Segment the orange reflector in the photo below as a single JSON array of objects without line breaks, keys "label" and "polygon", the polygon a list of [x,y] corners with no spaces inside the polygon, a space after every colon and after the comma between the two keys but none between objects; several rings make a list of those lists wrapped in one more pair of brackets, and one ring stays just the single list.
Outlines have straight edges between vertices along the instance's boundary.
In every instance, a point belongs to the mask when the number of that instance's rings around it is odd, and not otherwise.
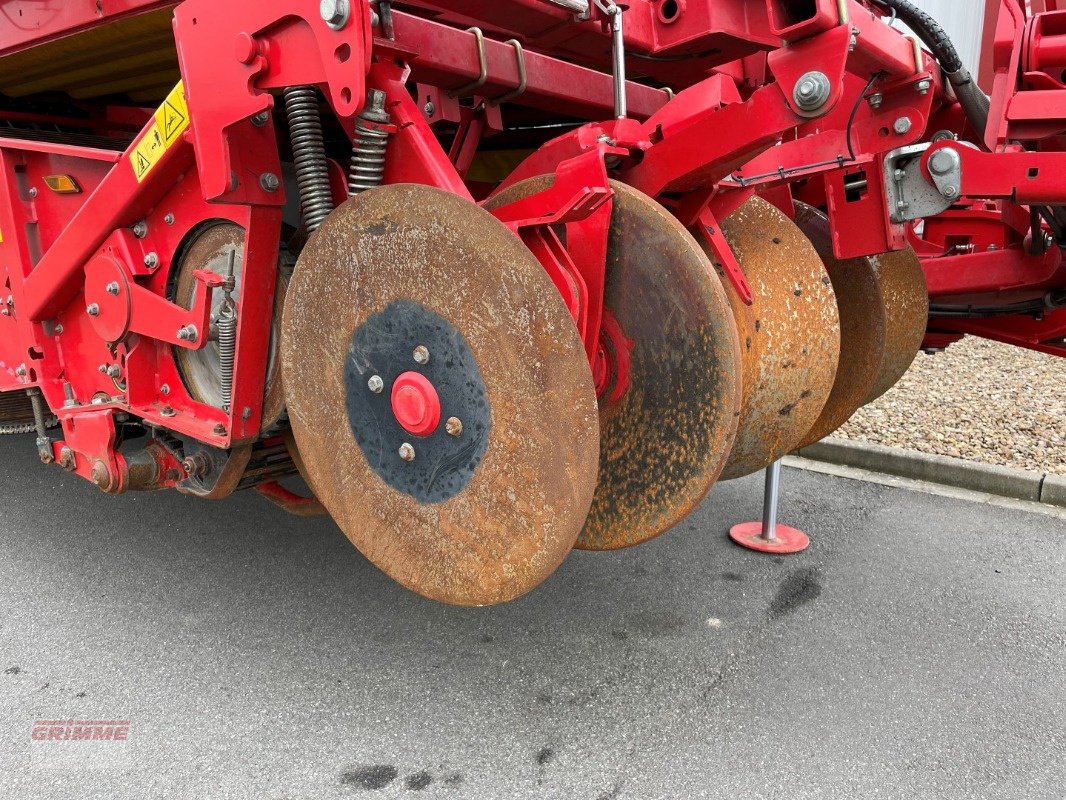
[{"label": "orange reflector", "polygon": [[60,194],[72,194],[81,192],[81,188],[73,177],[64,174],[44,176],[44,180],[49,189]]}]

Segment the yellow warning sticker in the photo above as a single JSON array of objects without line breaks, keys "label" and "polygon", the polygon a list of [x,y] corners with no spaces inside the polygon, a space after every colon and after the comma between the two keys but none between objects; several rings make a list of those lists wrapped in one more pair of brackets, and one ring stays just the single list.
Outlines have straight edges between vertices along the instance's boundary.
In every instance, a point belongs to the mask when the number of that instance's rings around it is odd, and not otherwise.
[{"label": "yellow warning sticker", "polygon": [[147,131],[135,145],[129,157],[136,178],[139,184],[154,167],[161,157],[172,145],[189,125],[189,113],[185,98],[183,83],[179,81],[155,113],[151,127]]}]

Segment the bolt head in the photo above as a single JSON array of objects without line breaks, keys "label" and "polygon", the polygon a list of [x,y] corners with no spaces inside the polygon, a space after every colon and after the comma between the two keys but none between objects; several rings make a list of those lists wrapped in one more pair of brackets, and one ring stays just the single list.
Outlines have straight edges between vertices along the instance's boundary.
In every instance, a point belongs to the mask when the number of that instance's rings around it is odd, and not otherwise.
[{"label": "bolt head", "polygon": [[36,187],[31,187],[28,193],[30,198],[36,198],[38,194],[38,191]]},{"label": "bolt head", "polygon": [[320,14],[322,19],[334,30],[340,30],[347,24],[350,13],[350,9],[348,0],[321,0],[320,5]]},{"label": "bolt head", "polygon": [[155,269],[159,264],[159,258],[157,253],[153,252],[149,252],[145,256],[143,261],[145,266],[151,269]]},{"label": "bolt head", "polygon": [[802,111],[813,112],[824,106],[828,101],[832,92],[832,86],[826,74],[815,70],[804,74],[797,82],[794,88],[793,96],[796,104]]},{"label": "bolt head", "polygon": [[268,192],[272,192],[277,191],[280,186],[280,180],[276,174],[268,172],[269,173],[263,173],[260,177],[260,184],[263,189]]},{"label": "bolt head", "polygon": [[168,225],[173,225],[175,221],[175,217],[173,213],[167,213],[164,218],[164,222]]},{"label": "bolt head", "polygon": [[424,365],[428,363],[430,359],[430,354],[427,347],[420,345],[413,350],[413,358],[416,363],[420,365]]},{"label": "bolt head", "polygon": [[143,238],[147,235],[148,229],[147,223],[142,220],[135,223],[132,228],[135,237],[144,239]]},{"label": "bolt head", "polygon": [[428,102],[423,106],[423,110],[426,116],[432,117],[436,111],[435,106],[432,102]]},{"label": "bolt head", "polygon": [[213,433],[217,436],[226,436],[226,429],[223,424],[219,423],[213,427]]},{"label": "bolt head", "polygon": [[264,127],[269,121],[270,117],[269,112],[263,111],[252,115],[251,120],[254,127]]},{"label": "bolt head", "polygon": [[118,296],[120,289],[118,282],[110,282],[106,287],[107,293],[113,296]]},{"label": "bolt head", "polygon": [[932,83],[930,79],[923,79],[918,81],[916,85],[916,89],[919,94],[923,95],[927,94],[931,87]]},{"label": "bolt head", "polygon": [[170,391],[170,388],[168,384],[163,384],[160,388],[160,393],[165,396],[169,395]]},{"label": "bolt head", "polygon": [[460,419],[454,416],[447,419],[445,426],[446,432],[453,437],[459,437],[463,431],[463,425]]},{"label": "bolt head", "polygon": [[943,189],[943,195],[947,198],[953,198],[958,195],[958,191],[957,187],[953,186],[948,186]]},{"label": "bolt head", "polygon": [[398,453],[401,459],[408,462],[413,461],[415,457],[415,451],[412,445],[408,443],[403,443],[399,448]]},{"label": "bolt head", "polygon": [[100,310],[98,304],[94,303],[88,305],[86,309],[86,313],[90,316],[94,317],[99,315]]},{"label": "bolt head", "polygon": [[368,387],[370,391],[376,394],[380,394],[383,391],[384,383],[381,377],[377,375],[372,375],[368,380]]},{"label": "bolt head", "polygon": [[897,135],[906,135],[912,128],[912,121],[907,117],[900,117],[895,120],[893,128]]},{"label": "bolt head", "polygon": [[116,379],[121,376],[121,368],[117,365],[113,364],[108,366],[106,370],[106,374],[113,379]]},{"label": "bolt head", "polygon": [[930,158],[929,165],[931,171],[937,174],[944,175],[951,171],[953,164],[953,160],[950,154],[944,150],[939,150]]},{"label": "bolt head", "polygon": [[868,101],[869,105],[873,108],[878,108],[882,105],[883,99],[883,95],[880,93],[875,93],[869,96]]},{"label": "bolt head", "polygon": [[26,365],[22,364],[17,367],[15,371],[17,376],[21,377],[25,377],[27,373]]}]

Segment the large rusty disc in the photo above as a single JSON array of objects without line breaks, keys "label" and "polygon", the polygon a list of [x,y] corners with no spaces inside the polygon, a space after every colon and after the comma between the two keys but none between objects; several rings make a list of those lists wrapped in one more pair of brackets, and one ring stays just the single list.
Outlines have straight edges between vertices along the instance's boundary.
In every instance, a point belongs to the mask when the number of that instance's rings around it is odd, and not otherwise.
[{"label": "large rusty disc", "polygon": [[[233,297],[239,297],[243,273],[244,229],[233,223],[220,220],[201,226],[183,246],[173,279],[173,297],[182,307],[191,308],[197,281],[195,275],[198,270],[208,269],[220,275],[233,274],[235,285]],[[193,350],[174,346],[172,350],[179,372],[190,395],[199,402],[220,407],[223,402],[221,357],[217,339],[208,342],[204,348]],[[278,425],[284,410],[284,393],[276,356],[278,334],[287,284],[285,276],[279,271],[275,292],[274,313],[269,349],[261,431],[266,432]],[[215,288],[211,297],[212,319],[217,315],[225,296],[222,289]]]},{"label": "large rusty disc", "polygon": [[801,443],[802,447],[824,439],[845,423],[865,402],[879,377],[886,353],[887,310],[883,302],[880,276],[874,256],[839,260],[834,255],[828,218],[823,212],[804,203],[796,202],[796,223],[815,247],[830,277],[840,318],[841,343],[838,367],[831,393],[820,415]]},{"label": "large rusty disc", "polygon": [[928,288],[920,261],[914,251],[909,247],[901,251],[891,252],[871,257],[871,261],[877,273],[881,292],[881,301],[886,311],[886,346],[878,377],[866,398],[866,403],[874,401],[894,386],[907,371],[919,351],[927,329],[929,310]]},{"label": "large rusty disc", "polygon": [[792,221],[773,205],[755,196],[722,222],[722,230],[745,275],[755,298],[753,306],[746,305],[727,281],[726,288],[739,331],[744,387],[739,427],[735,445],[721,477],[734,479],[760,471],[797,447],[816,421],[832,391],[840,349],[839,317],[831,282],[814,247]]},{"label": "large rusty disc", "polygon": [[[611,182],[614,193],[606,265],[605,308],[610,341],[605,341],[605,350],[624,348],[628,355],[628,390],[613,402],[610,391],[601,392],[600,422],[601,442],[599,481],[588,519],[576,545],[585,550],[613,550],[643,543],[665,532],[693,511],[717,480],[735,436],[740,397],[739,346],[727,299],[707,257],[688,231],[660,204],[625,184]],[[488,201],[491,208],[508,203],[550,186],[551,178],[544,176],[516,184]]]},{"label": "large rusty disc", "polygon": [[402,585],[431,599],[459,605],[487,605],[511,600],[540,584],[565,559],[585,521],[595,486],[599,445],[595,395],[587,357],[565,305],[538,261],[506,227],[471,202],[431,187],[391,185],[364,192],[337,208],[311,237],[298,261],[285,306],[281,359],[290,420],[308,483],[350,540],[375,564]]}]

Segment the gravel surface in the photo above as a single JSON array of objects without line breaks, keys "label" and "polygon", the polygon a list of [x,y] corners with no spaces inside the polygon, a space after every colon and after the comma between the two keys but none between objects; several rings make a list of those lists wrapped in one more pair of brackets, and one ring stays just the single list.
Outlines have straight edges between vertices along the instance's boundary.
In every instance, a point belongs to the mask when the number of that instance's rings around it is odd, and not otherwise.
[{"label": "gravel surface", "polygon": [[859,411],[835,436],[1033,471],[1066,474],[1066,434],[1060,423],[1066,415],[1066,360],[986,340],[969,338],[934,356],[919,354],[911,369],[901,382],[876,402]]}]

